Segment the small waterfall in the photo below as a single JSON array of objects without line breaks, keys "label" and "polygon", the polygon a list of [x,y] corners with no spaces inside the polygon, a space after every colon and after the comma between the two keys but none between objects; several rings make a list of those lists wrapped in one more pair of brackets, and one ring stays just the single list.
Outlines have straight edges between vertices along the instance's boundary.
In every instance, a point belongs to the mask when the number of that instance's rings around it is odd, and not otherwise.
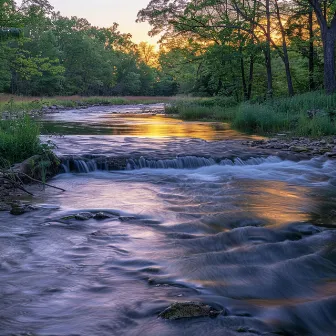
[{"label": "small waterfall", "polygon": [[228,166],[237,166],[258,165],[264,163],[272,163],[281,162],[280,158],[272,156],[265,158],[250,158],[246,160],[242,160],[241,158],[217,160],[217,162],[214,158],[210,158],[191,156],[187,156],[183,157],[179,157],[175,159],[157,160],[149,160],[142,157],[138,159],[128,159],[127,164],[126,170],[130,170],[146,168],[157,169],[196,169],[201,167],[217,165]]},{"label": "small waterfall", "polygon": [[87,173],[98,170],[98,166],[95,160],[93,159],[89,160],[79,159],[70,159],[66,160],[62,160],[62,168],[64,173],[76,172],[81,173]]},{"label": "small waterfall", "polygon": [[239,158],[235,158],[234,160],[226,159],[220,161],[220,165],[227,166],[225,165],[236,166],[242,166],[255,165],[259,165],[265,163],[277,163],[283,161],[278,157],[274,156],[270,156],[266,158],[256,157],[258,158],[253,158],[253,157],[246,160],[243,160]]},{"label": "small waterfall", "polygon": [[239,166],[258,165],[264,163],[276,163],[281,161],[279,157],[272,156],[265,158],[250,158],[246,160],[242,160],[241,158],[236,158],[232,160],[227,158],[222,160],[218,159],[193,156],[186,156],[182,157],[178,157],[173,159],[161,159],[157,160],[153,159],[147,159],[143,157],[130,159],[120,158],[109,158],[103,157],[89,158],[85,157],[81,158],[63,158],[62,163],[62,169],[64,173],[76,172],[79,173],[87,173],[99,170],[105,171],[114,170],[134,170],[146,168],[155,169],[195,169],[203,167],[216,165],[227,166]]},{"label": "small waterfall", "polygon": [[183,157],[178,157],[174,159],[154,160],[145,159],[144,157],[137,159],[129,159],[127,163],[127,169],[130,170],[146,168],[159,169],[194,169],[206,166],[216,165],[217,163],[213,158],[209,158],[192,156],[187,156]]}]

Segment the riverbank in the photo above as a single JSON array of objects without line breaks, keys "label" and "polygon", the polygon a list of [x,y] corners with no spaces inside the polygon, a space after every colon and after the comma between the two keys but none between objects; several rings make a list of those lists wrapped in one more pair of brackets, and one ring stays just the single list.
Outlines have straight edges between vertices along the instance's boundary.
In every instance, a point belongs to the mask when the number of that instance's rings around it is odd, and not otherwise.
[{"label": "riverbank", "polygon": [[275,98],[271,100],[260,102],[247,102],[239,104],[232,99],[228,98],[217,98],[177,99],[166,107],[166,113],[175,115],[184,120],[203,120],[229,122],[233,128],[244,132],[248,132],[271,137],[275,134],[280,133],[284,133],[291,137],[300,136],[316,138],[324,136],[336,135],[336,94],[332,95],[326,95],[320,92],[311,92],[287,98]]},{"label": "riverbank", "polygon": [[12,114],[27,113],[33,116],[39,116],[45,113],[51,113],[57,111],[76,109],[83,109],[91,107],[102,106],[127,105],[132,105],[151,104],[164,102],[168,102],[173,98],[169,97],[134,96],[116,97],[96,97],[68,96],[46,97],[29,97],[0,94],[0,113],[3,119],[9,119]]}]

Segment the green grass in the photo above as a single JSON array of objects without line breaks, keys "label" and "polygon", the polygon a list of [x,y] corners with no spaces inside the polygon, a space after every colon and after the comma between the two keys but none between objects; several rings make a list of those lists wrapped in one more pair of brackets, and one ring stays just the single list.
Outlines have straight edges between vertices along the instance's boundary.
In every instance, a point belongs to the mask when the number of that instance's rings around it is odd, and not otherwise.
[{"label": "green grass", "polygon": [[[235,106],[233,100],[214,98],[210,98],[177,100],[167,107],[167,112],[177,114],[181,118],[185,120],[212,120],[230,122],[234,128],[246,132],[251,132],[261,134],[272,134],[280,132],[288,132],[292,135],[307,136],[315,137],[327,135],[336,135],[336,94],[328,96],[320,92],[312,92],[288,98],[280,98],[267,101],[260,103],[243,103]],[[309,111],[311,111],[311,116],[309,117]]]},{"label": "green grass", "polygon": [[0,120],[0,156],[2,163],[14,164],[22,161],[36,154],[40,154],[43,149],[39,139],[40,129],[37,123],[27,116],[23,116],[23,117],[11,120]]}]

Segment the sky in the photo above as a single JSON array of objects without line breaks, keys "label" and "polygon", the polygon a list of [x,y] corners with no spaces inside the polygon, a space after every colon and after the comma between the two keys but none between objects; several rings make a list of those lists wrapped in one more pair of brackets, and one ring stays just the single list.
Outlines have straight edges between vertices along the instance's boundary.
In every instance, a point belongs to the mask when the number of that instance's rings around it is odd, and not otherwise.
[{"label": "sky", "polygon": [[60,11],[63,16],[75,16],[85,18],[92,24],[96,26],[105,27],[112,26],[113,22],[119,23],[119,30],[123,33],[131,33],[133,37],[133,41],[137,43],[142,41],[146,41],[152,44],[157,42],[158,38],[149,38],[148,33],[150,26],[146,23],[136,23],[137,14],[139,10],[146,7],[150,0],[69,0],[49,0],[49,3],[53,6],[55,11]]}]

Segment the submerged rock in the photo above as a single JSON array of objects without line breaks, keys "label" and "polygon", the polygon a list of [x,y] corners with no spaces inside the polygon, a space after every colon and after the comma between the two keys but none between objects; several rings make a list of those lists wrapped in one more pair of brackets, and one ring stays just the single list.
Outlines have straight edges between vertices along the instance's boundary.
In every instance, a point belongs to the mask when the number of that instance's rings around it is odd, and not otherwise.
[{"label": "submerged rock", "polygon": [[85,221],[90,219],[101,220],[102,220],[114,217],[113,216],[109,214],[102,212],[96,213],[96,214],[89,212],[83,212],[79,213],[67,216],[61,218],[61,220],[68,220],[77,219],[75,220]]},{"label": "submerged rock", "polygon": [[77,220],[79,220],[83,221],[88,220],[94,217],[94,215],[92,213],[88,212],[84,212],[82,213],[77,214],[73,217]]},{"label": "submerged rock", "polygon": [[132,216],[119,216],[119,220],[122,221],[127,221],[136,219],[136,217]]},{"label": "submerged rock", "polygon": [[159,318],[160,317],[164,319],[174,320],[183,318],[202,317],[216,317],[223,312],[218,310],[210,306],[202,303],[194,302],[176,302],[159,314]]},{"label": "submerged rock", "polygon": [[106,213],[102,212],[99,212],[97,213],[92,217],[97,220],[102,220],[107,219],[112,217],[112,216]]}]

